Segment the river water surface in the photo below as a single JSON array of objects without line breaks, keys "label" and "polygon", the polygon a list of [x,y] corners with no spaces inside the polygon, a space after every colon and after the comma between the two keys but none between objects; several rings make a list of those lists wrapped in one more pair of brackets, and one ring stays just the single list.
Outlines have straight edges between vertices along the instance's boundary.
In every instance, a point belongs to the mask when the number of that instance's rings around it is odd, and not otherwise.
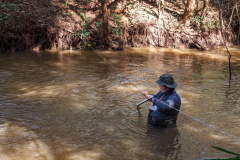
[{"label": "river water surface", "polygon": [[[157,94],[159,87],[155,82],[162,73],[169,73],[173,75],[178,85],[176,89],[182,99],[181,111],[240,140],[240,89],[240,50],[233,46],[230,50],[232,56],[233,80],[229,81],[228,64],[228,58],[224,48],[212,51],[182,50],[158,48],[129,48],[122,51],[77,51],[43,52],[34,53],[30,52],[0,55],[0,160],[7,160],[117,160],[139,160],[143,159],[178,160],[188,160],[218,157],[222,158],[232,156],[212,148],[213,145],[235,152],[240,152],[240,142],[203,124],[180,112],[178,118],[177,127],[165,129],[155,129],[147,127],[147,118],[149,102],[142,105],[138,108],[133,105],[145,99],[138,90]],[[139,90],[129,83],[126,78],[139,88]]]}]

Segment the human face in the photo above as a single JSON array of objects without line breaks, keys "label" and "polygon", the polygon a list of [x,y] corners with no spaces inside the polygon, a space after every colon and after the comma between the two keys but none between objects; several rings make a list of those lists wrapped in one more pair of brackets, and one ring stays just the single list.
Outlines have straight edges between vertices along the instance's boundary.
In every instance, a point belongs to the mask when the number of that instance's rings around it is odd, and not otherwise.
[{"label": "human face", "polygon": [[159,85],[161,92],[163,93],[169,90],[166,86],[162,85],[164,86]]}]

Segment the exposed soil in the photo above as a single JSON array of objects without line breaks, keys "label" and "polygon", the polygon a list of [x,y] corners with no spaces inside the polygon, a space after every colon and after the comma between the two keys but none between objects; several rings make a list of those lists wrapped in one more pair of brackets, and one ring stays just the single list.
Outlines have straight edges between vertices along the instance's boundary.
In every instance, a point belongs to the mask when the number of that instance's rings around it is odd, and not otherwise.
[{"label": "exposed soil", "polygon": [[[11,51],[36,50],[45,49],[79,49],[86,48],[90,45],[94,48],[100,49],[104,47],[102,43],[102,23],[101,4],[96,0],[51,0],[2,0],[0,3],[0,53]],[[207,16],[203,22],[198,18],[198,14],[185,23],[180,20],[185,8],[181,1],[168,0],[164,4],[163,13],[161,18],[159,18],[158,6],[156,1],[146,0],[133,0],[109,1],[108,7],[109,15],[109,30],[110,34],[108,38],[108,47],[112,49],[121,49],[127,46],[135,47],[144,46],[173,47],[171,48],[195,48],[207,50],[223,45],[219,24],[218,11],[213,4],[209,7]],[[223,29],[225,39],[228,45],[235,43],[237,36],[232,27],[226,27],[228,23],[224,20],[225,27]],[[199,5],[202,6],[202,0]]]}]

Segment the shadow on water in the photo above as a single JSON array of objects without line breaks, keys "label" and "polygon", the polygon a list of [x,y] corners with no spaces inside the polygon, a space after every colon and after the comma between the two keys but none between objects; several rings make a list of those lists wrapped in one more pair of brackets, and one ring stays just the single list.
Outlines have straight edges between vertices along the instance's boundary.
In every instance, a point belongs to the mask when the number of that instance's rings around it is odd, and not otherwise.
[{"label": "shadow on water", "polygon": [[[44,54],[35,55],[27,55],[21,54],[8,57],[6,65],[1,65],[1,71],[4,75],[1,84],[2,99],[1,110],[1,152],[13,159],[19,159],[28,157],[44,159],[79,159],[112,159],[109,157],[120,157],[125,153],[126,156],[131,156],[124,152],[128,149],[123,145],[121,145],[121,138],[124,133],[124,127],[117,128],[120,123],[123,116],[121,109],[116,108],[121,101],[119,99],[109,88],[112,81],[118,81],[118,75],[107,65],[103,63],[101,59],[97,58],[92,53],[88,53],[83,56],[74,55]],[[114,66],[125,65],[121,61]],[[34,154],[28,153],[32,151]],[[1,62],[5,61],[2,58]],[[20,60],[17,63],[16,59]]]},{"label": "shadow on water", "polygon": [[[163,159],[182,159],[181,154],[179,153],[181,149],[181,144],[179,141],[180,134],[177,127],[169,128],[152,128],[148,127],[146,136],[148,137],[149,141],[153,143],[152,147],[149,150],[154,153],[158,153],[158,155],[163,155]],[[179,151],[177,152],[175,151]]]}]

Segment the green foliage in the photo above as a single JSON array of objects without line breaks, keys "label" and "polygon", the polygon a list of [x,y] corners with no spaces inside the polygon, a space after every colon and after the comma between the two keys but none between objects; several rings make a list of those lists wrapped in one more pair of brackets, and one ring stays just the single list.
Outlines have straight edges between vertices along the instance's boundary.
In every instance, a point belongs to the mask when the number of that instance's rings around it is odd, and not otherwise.
[{"label": "green foliage", "polygon": [[114,34],[121,35],[122,34],[122,30],[121,23],[122,25],[121,18],[122,20],[122,15],[117,15],[119,14],[112,13],[112,15],[114,19],[114,23],[116,26],[117,27],[113,30]]},{"label": "green foliage", "polygon": [[68,0],[65,2],[65,6],[68,6],[69,0]]},{"label": "green foliage", "polygon": [[234,157],[223,159],[224,158],[218,159],[210,159],[213,160],[240,160],[240,154],[229,151],[222,148],[215,146],[211,146],[214,148],[223,152],[228,153],[234,155],[236,155],[236,157]]},{"label": "green foliage", "polygon": [[69,12],[68,10],[64,13],[62,14],[66,16],[72,17],[73,13],[74,12]]},{"label": "green foliage", "polygon": [[217,23],[215,19],[213,18],[207,18],[207,20],[206,24],[209,28],[213,28],[217,26]]},{"label": "green foliage", "polygon": [[1,9],[6,10],[4,11],[9,11],[13,10],[16,11],[17,9],[16,5],[14,4],[12,4],[8,2],[8,3],[5,4],[1,4]]},{"label": "green foliage", "polygon": [[69,13],[68,3],[69,5],[69,0],[65,1],[65,4],[64,4],[67,8],[66,7],[66,12],[62,14],[66,16],[67,16],[67,18],[67,20],[69,16],[70,17],[72,17],[73,13],[72,11],[70,12]]},{"label": "green foliage", "polygon": [[193,24],[197,24],[198,25],[203,21],[203,17],[201,16],[197,16],[193,18]]},{"label": "green foliage", "polygon": [[86,22],[87,18],[85,13],[80,13],[81,16],[84,22],[85,20]]},{"label": "green foliage", "polygon": [[9,3],[3,4],[1,4],[0,9],[0,22],[3,21],[7,21],[11,19],[12,17],[11,18],[11,13],[17,11],[17,6],[14,4],[12,4],[8,2]]},{"label": "green foliage", "polygon": [[80,32],[72,34],[72,38],[75,38],[76,36],[81,38],[82,42],[81,48],[85,48],[87,46],[88,42],[89,35],[88,26],[88,20],[85,13],[80,13],[80,14],[82,18],[82,23],[83,21],[82,26],[82,30]]},{"label": "green foliage", "polygon": [[103,23],[101,22],[98,21],[100,20],[97,20],[96,25],[97,28],[102,26]]},{"label": "green foliage", "polygon": [[83,28],[82,31],[81,31],[78,33],[83,42],[81,46],[83,48],[85,48],[88,43],[89,32],[88,31],[88,22],[87,24],[88,20],[85,13],[80,13],[80,16],[81,14],[83,21],[83,25],[82,23]]}]

